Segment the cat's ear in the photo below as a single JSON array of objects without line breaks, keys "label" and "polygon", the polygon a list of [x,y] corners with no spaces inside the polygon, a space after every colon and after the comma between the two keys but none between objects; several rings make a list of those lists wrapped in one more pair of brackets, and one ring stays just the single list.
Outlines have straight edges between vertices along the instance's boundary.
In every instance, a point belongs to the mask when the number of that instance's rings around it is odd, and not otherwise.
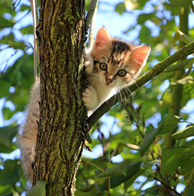
[{"label": "cat's ear", "polygon": [[132,49],[131,52],[131,57],[137,64],[139,66],[143,67],[145,64],[151,49],[150,50],[150,46],[148,45],[140,45],[142,46],[138,46]]},{"label": "cat's ear", "polygon": [[112,39],[105,27],[103,27],[99,29],[96,36],[95,42],[95,46],[98,47],[107,47],[112,43]]}]

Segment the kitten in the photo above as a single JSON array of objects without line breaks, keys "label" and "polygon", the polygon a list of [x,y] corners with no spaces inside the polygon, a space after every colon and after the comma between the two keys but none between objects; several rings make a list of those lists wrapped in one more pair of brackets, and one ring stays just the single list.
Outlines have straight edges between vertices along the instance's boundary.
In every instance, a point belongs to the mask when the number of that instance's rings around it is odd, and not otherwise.
[{"label": "kitten", "polygon": [[121,40],[112,38],[109,34],[107,30],[103,27],[98,31],[95,42],[91,50],[87,51],[86,49],[86,60],[85,64],[88,81],[88,87],[83,94],[83,100],[85,105],[88,110],[94,110],[109,97],[113,90],[113,89],[118,88],[124,87],[132,82],[140,73],[142,69],[145,64],[147,59],[150,52],[150,47],[147,45],[143,45],[135,47]]},{"label": "kitten", "polygon": [[[134,47],[123,41],[116,39],[112,38],[104,27],[98,31],[95,42],[91,50],[87,49],[86,54],[85,68],[88,81],[88,86],[83,93],[83,101],[88,111],[90,110],[94,110],[103,102],[108,98],[114,89],[119,87],[124,87],[132,82],[140,73],[142,68],[145,64],[150,51],[150,46],[145,45]],[[32,165],[34,161],[35,157],[35,147],[37,138],[38,128],[37,121],[39,120],[40,108],[39,110],[40,94],[40,82],[38,79],[33,86],[30,97],[29,103],[26,109],[27,117],[25,121],[21,127],[23,133],[18,136],[19,145],[21,149],[22,162],[25,174],[32,183],[33,172]]]}]

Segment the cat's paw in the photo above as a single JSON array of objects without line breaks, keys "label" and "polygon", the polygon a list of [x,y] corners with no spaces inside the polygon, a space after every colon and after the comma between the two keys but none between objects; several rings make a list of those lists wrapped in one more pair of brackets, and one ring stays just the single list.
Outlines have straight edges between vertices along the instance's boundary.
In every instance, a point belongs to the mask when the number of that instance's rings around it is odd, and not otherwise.
[{"label": "cat's paw", "polygon": [[87,110],[94,110],[98,105],[98,101],[99,103],[96,91],[92,86],[90,86],[83,92],[82,96],[83,95],[82,99],[84,103],[85,107],[86,105]]},{"label": "cat's paw", "polygon": [[31,157],[32,165],[34,163],[35,159],[35,144],[32,148]]},{"label": "cat's paw", "polygon": [[86,54],[85,65],[86,70],[85,68],[85,70],[87,74],[91,74],[93,71],[93,65],[94,67],[93,58],[91,55],[92,54]]}]

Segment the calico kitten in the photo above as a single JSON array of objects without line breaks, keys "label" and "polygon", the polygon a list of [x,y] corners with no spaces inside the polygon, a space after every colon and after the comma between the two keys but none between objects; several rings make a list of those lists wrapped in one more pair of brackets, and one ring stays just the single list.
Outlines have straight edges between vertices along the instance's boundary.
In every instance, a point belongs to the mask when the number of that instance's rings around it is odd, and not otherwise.
[{"label": "calico kitten", "polygon": [[[90,110],[94,110],[103,102],[108,98],[114,89],[119,87],[124,87],[132,82],[140,73],[142,68],[145,64],[150,51],[150,47],[146,45],[137,46],[137,47],[132,46],[125,42],[117,39],[112,38],[104,27],[98,31],[95,42],[91,50],[86,49],[86,55],[85,68],[88,81],[88,87],[83,93],[83,101],[88,111]],[[19,143],[21,150],[21,157],[24,171],[29,180],[32,182],[33,172],[32,165],[34,161],[35,155],[35,147],[37,138],[38,128],[37,121],[39,120],[40,108],[39,110],[40,94],[40,83],[38,79],[33,86],[30,97],[29,103],[26,109],[27,117],[25,121],[21,127],[23,133],[18,136]]]},{"label": "calico kitten", "polygon": [[95,42],[91,50],[86,51],[87,56],[85,65],[88,82],[88,87],[83,94],[83,100],[85,105],[88,110],[94,110],[109,97],[113,90],[113,89],[118,88],[124,87],[132,82],[136,78],[137,78],[146,62],[147,59],[150,52],[150,47],[147,45],[143,45],[135,47],[121,40],[112,38],[109,34],[107,30],[103,27],[98,31]]}]

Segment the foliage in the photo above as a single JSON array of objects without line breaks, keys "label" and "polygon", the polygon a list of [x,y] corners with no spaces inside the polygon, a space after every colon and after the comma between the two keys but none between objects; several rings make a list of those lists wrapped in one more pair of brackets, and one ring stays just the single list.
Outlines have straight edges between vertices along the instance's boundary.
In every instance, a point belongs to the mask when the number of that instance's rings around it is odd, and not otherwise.
[{"label": "foliage", "polygon": [[[106,114],[93,128],[93,141],[90,147],[94,152],[96,148],[103,153],[98,153],[99,157],[93,158],[83,157],[77,176],[77,189],[75,194],[77,195],[144,195],[148,196],[161,194],[159,190],[163,188],[170,195],[181,195],[179,187],[186,184],[194,165],[193,157],[194,139],[189,137],[194,135],[193,110],[185,111],[184,107],[192,106],[194,97],[193,68],[193,59],[190,55],[187,60],[175,63],[168,68],[161,74],[143,86],[133,94],[133,99],[123,99],[123,103],[119,103]],[[0,5],[1,44],[0,51],[1,58],[0,77],[0,94],[2,105],[2,111],[4,119],[6,123],[0,130],[0,195],[7,194],[24,195],[28,187],[27,181],[23,175],[19,158],[12,155],[17,152],[16,134],[17,124],[21,123],[21,112],[23,111],[28,100],[29,89],[33,82],[33,67],[32,44],[27,41],[32,35],[33,31],[31,23],[26,26],[22,26],[22,20],[29,19],[30,8],[29,3],[23,2],[17,6],[14,12],[11,0],[1,0]],[[125,2],[118,2],[114,9],[115,14],[129,16],[126,14],[133,13],[137,19],[123,34],[130,36],[135,30],[137,34],[134,43],[149,43],[152,49],[147,65],[144,69],[145,72],[152,68],[156,63],[161,61],[179,49],[176,44],[180,40],[188,43],[193,41],[194,33],[193,29],[189,30],[189,37],[178,30],[177,22],[179,11],[179,6],[187,6],[191,4],[190,0],[184,1],[180,1],[171,0],[167,3],[141,0],[135,3],[129,0],[125,0]],[[172,88],[177,85],[183,85],[183,93],[180,94],[181,100],[180,116],[169,114],[169,109],[172,102]],[[180,130],[171,136],[175,141],[175,145],[168,148],[164,148],[164,141],[167,134],[175,130],[178,126]],[[179,80],[174,81],[174,76],[176,71],[184,68],[185,74]],[[40,182],[37,186],[40,191],[44,191],[46,182]],[[110,2],[100,1],[98,6],[102,8],[105,4],[110,6]],[[194,191],[192,186],[189,195]],[[10,155],[8,160],[5,155]]]}]

